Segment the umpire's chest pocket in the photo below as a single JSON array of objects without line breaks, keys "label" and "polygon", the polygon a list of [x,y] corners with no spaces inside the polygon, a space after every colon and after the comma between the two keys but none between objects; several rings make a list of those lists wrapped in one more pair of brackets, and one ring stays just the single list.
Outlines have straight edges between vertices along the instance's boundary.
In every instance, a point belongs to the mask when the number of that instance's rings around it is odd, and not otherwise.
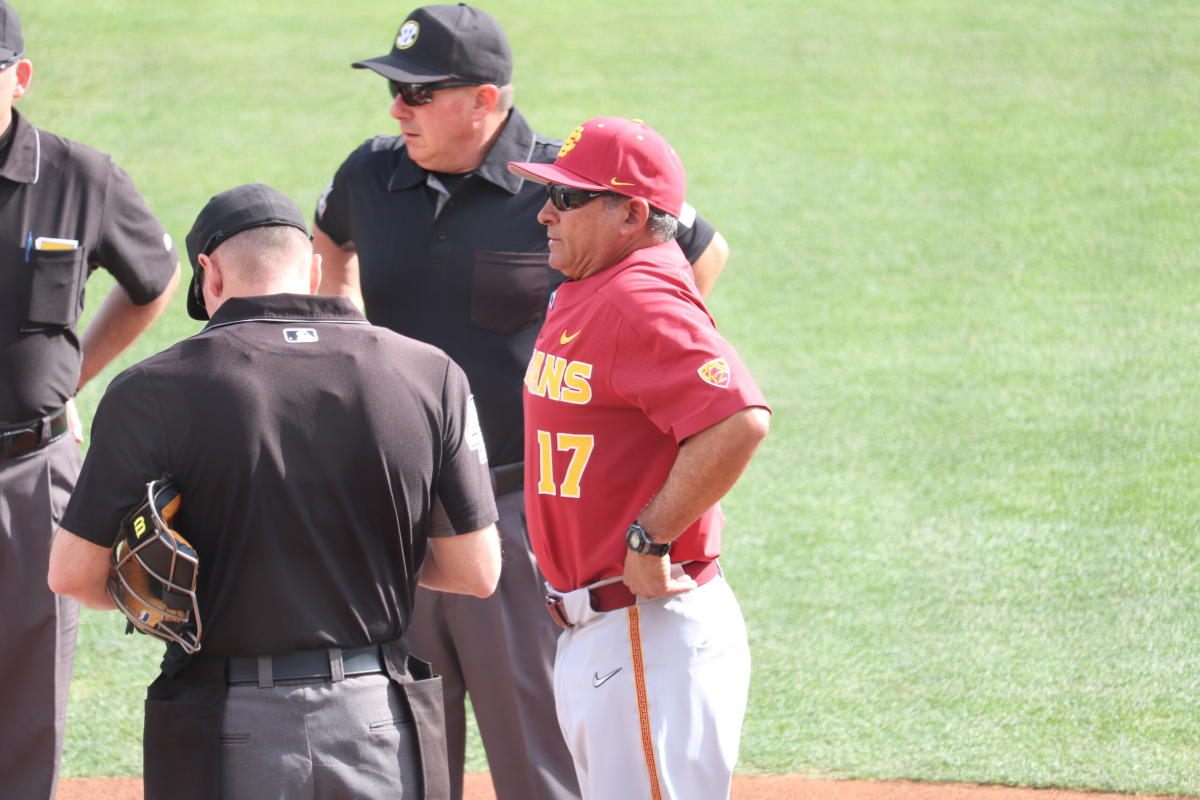
[{"label": "umpire's chest pocket", "polygon": [[498,333],[511,333],[529,326],[539,321],[546,310],[551,280],[547,253],[536,254],[490,251],[476,252],[471,289],[471,323],[478,328]]},{"label": "umpire's chest pocket", "polygon": [[81,282],[84,278],[82,266],[83,250],[66,251],[33,251],[27,268],[31,270],[27,310],[21,330],[31,331],[72,326],[78,319],[82,309]]}]

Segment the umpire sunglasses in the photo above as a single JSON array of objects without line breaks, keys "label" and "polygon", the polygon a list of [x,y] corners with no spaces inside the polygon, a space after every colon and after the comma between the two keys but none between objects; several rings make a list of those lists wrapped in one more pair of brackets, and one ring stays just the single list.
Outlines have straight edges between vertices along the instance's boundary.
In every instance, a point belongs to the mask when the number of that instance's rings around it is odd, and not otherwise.
[{"label": "umpire sunglasses", "polygon": [[582,207],[592,200],[605,195],[611,195],[615,193],[608,191],[593,191],[551,183],[547,183],[546,188],[548,197],[555,208],[559,211],[567,211]]},{"label": "umpire sunglasses", "polygon": [[393,98],[400,96],[405,104],[411,106],[419,106],[429,104],[433,99],[433,92],[444,89],[468,86],[475,86],[480,84],[467,81],[446,81],[431,83],[406,83],[388,79],[388,86]]}]

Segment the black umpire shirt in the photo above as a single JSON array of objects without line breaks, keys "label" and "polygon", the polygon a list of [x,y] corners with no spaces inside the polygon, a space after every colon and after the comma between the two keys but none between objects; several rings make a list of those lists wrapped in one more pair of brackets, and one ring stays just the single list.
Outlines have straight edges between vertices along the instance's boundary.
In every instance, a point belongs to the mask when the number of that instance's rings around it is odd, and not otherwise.
[{"label": "black umpire shirt", "polygon": [[76,325],[83,308],[85,280],[97,266],[109,270],[135,303],[145,304],[159,297],[170,281],[179,260],[169,237],[145,204],[127,174],[113,164],[109,156],[75,142],[35,128],[14,110],[10,141],[0,156],[0,424],[20,423],[57,412],[76,392],[82,355]]},{"label": "black umpire shirt", "polygon": [[[508,172],[508,161],[552,162],[563,142],[536,134],[515,108],[479,168],[465,176],[445,176],[424,170],[408,157],[402,136],[379,136],[365,142],[346,159],[318,204],[316,223],[336,244],[355,243],[366,315],[372,322],[444,349],[465,371],[475,392],[490,461],[496,466],[523,460],[522,381],[550,294],[566,277],[549,266],[547,233],[536,217],[546,198],[545,187]],[[678,242],[692,263],[708,248],[716,231],[693,213],[683,220]]]},{"label": "black umpire shirt", "polygon": [[61,526],[94,543],[111,547],[123,514],[143,499],[147,481],[170,473],[181,490],[182,503],[173,525],[196,549],[200,559],[198,597],[203,623],[202,653],[219,656],[277,654],[318,647],[353,647],[400,638],[408,625],[418,570],[425,555],[432,497],[443,499],[454,533],[475,531],[497,520],[484,450],[465,375],[442,351],[369,324],[347,298],[280,294],[227,300],[201,332],[124,371],[111,383],[97,410],[90,449]]}]

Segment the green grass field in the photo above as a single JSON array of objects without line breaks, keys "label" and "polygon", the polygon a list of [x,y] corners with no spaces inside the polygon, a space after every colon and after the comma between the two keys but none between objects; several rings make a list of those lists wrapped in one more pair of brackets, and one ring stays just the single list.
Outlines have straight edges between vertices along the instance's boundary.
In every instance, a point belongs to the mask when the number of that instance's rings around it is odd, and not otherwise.
[{"label": "green grass field", "polygon": [[[518,104],[537,129],[561,137],[586,118],[611,113],[646,119],[673,141],[690,169],[690,200],[726,234],[734,253],[711,301],[717,320],[755,372],[776,409],[771,438],[725,505],[730,521],[725,566],[750,623],[755,671],[741,770],[1200,794],[1200,600],[1197,538],[1200,434],[1200,232],[1195,202],[1200,193],[1200,5],[1182,0],[1003,1],[925,0],[550,3],[497,0],[484,6],[505,23],[517,55]],[[239,182],[267,181],[310,208],[341,159],[366,136],[394,130],[381,78],[348,69],[351,60],[383,53],[409,6],[368,2],[314,3],[18,0],[37,74],[22,107],[36,124],[108,151],[128,170],[179,243],[207,197]],[[141,690],[153,676],[159,647],[143,637],[123,637],[116,615],[84,616],[65,761],[66,775],[138,774]],[[123,366],[197,330],[178,295],[168,316],[120,362]],[[88,418],[112,369],[82,393]],[[94,302],[109,284],[99,275],[90,283]],[[471,766],[486,768],[476,743]]]}]

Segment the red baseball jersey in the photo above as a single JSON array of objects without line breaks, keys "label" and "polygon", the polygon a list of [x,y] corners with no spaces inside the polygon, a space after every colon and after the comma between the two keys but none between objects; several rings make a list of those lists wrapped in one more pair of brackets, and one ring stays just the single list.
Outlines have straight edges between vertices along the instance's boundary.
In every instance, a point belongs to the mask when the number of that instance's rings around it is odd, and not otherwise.
[{"label": "red baseball jersey", "polygon": [[[689,267],[675,242],[639,250],[610,268],[581,280],[564,282],[554,294],[525,376],[525,499],[530,538],[544,576],[557,590],[568,591],[624,573],[625,531],[665,481],[684,440],[747,407],[768,405],[732,346],[719,333],[695,287]],[[719,556],[723,515],[715,504],[673,544],[671,561],[710,560]]]}]

